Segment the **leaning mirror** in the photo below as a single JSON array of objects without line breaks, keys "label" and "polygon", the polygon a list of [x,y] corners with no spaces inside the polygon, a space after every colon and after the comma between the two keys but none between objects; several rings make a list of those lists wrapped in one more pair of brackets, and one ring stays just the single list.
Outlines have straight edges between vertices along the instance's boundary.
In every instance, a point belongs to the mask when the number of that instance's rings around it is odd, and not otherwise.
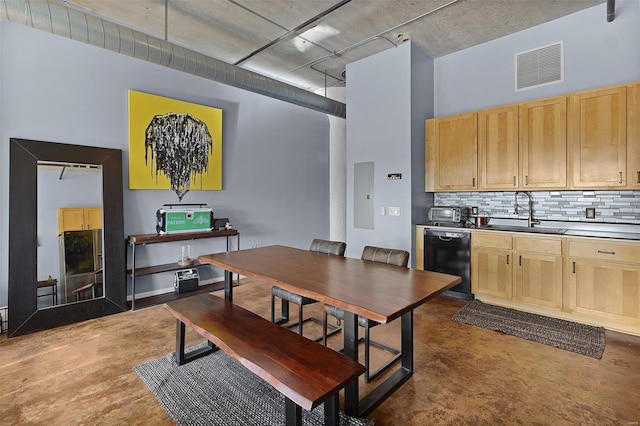
[{"label": "leaning mirror", "polygon": [[102,165],[46,161],[38,160],[37,165],[38,172],[37,183],[37,309],[46,309],[68,303],[74,303],[92,298],[103,297],[104,289],[102,254],[103,241],[102,222]]},{"label": "leaning mirror", "polygon": [[10,337],[120,312],[126,309],[125,260],[122,201],[122,154],[120,150],[19,139],[10,139],[9,249],[9,320],[8,333]]}]

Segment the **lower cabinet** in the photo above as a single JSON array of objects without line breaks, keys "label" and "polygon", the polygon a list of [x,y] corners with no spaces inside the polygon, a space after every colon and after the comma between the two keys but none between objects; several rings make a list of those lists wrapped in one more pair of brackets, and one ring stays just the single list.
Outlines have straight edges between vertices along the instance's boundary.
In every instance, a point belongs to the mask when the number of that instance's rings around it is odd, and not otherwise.
[{"label": "lower cabinet", "polygon": [[472,233],[472,259],[471,269],[472,291],[479,300],[490,303],[578,322],[601,326],[614,330],[640,336],[640,242],[588,237],[572,237],[542,236],[479,230]]},{"label": "lower cabinet", "polygon": [[562,310],[563,277],[562,238],[549,237],[533,237],[489,232],[474,232],[472,236],[472,289],[475,295],[485,295],[537,305],[558,310]]},{"label": "lower cabinet", "polygon": [[567,304],[568,311],[624,326],[640,327],[640,244],[636,243],[614,242],[598,239],[569,239],[568,243]]}]

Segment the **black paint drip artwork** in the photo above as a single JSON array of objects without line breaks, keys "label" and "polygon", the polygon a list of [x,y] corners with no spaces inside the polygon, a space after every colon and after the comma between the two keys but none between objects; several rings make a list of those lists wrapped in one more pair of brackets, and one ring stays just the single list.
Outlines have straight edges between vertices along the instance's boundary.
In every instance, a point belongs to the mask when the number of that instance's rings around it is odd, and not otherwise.
[{"label": "black paint drip artwork", "polygon": [[145,132],[145,164],[148,164],[148,156],[151,151],[151,161],[155,161],[155,171],[152,165],[152,173],[155,173],[156,181],[159,173],[163,173],[170,180],[171,189],[175,191],[180,201],[190,188],[191,180],[195,181],[196,175],[200,175],[201,179],[204,172],[208,171],[208,157],[213,145],[212,137],[205,123],[189,114],[183,113],[167,113],[163,115],[157,115],[152,119]]}]

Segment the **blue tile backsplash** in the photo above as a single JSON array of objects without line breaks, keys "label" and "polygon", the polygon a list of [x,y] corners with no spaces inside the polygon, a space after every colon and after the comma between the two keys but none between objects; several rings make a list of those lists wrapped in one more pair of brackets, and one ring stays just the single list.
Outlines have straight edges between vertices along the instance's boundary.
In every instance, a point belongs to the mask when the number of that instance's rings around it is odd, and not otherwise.
[{"label": "blue tile backsplash", "polygon": [[[640,191],[607,191],[532,191],[534,215],[535,219],[546,220],[621,223],[640,224]],[[514,211],[515,191],[509,192],[439,192],[434,194],[434,205],[447,205],[467,207],[478,206],[479,210],[488,212],[490,216],[511,219],[526,218],[526,212],[515,216]],[[596,219],[586,219],[585,214],[586,207],[592,207],[596,209]],[[526,197],[519,196],[519,205],[527,206]]]}]

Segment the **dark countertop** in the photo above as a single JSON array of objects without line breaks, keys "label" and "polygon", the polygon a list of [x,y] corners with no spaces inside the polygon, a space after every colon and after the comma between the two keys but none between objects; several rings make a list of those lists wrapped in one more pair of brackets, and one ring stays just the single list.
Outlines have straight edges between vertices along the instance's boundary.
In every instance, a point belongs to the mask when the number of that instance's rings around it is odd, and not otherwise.
[{"label": "dark countertop", "polygon": [[474,231],[477,230],[507,232],[519,232],[539,235],[572,236],[586,237],[605,238],[640,241],[640,225],[632,224],[595,223],[575,222],[565,222],[545,221],[531,228],[526,227],[526,222],[506,219],[494,219],[487,227],[477,228],[473,226],[444,226],[432,223],[426,223],[416,225],[428,228],[435,228],[444,230],[459,231],[463,229]]}]

